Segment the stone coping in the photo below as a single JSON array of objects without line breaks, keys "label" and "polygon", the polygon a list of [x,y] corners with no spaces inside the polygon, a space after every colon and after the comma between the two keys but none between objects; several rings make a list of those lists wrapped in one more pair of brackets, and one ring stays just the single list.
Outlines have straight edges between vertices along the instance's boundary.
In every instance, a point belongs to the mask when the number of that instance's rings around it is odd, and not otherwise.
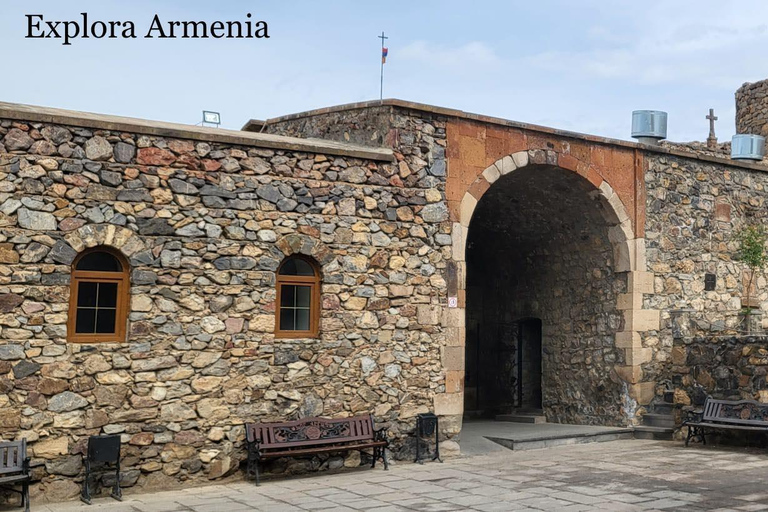
[{"label": "stone coping", "polygon": [[5,119],[23,122],[34,122],[49,123],[83,128],[127,132],[165,137],[283,150],[335,155],[364,159],[390,162],[394,160],[393,151],[383,148],[374,148],[325,140],[300,138],[189,125],[182,124],[68,110],[30,105],[0,102],[0,119]]},{"label": "stone coping", "polygon": [[483,123],[499,125],[568,138],[582,140],[593,143],[620,147],[670,155],[678,157],[709,162],[716,164],[765,172],[768,168],[763,164],[758,164],[705,154],[646,144],[564,130],[479,114],[471,113],[460,110],[397,99],[383,99],[345,104],[286,115],[274,118],[263,120],[252,119],[243,126],[242,131],[253,132],[261,131],[266,125],[303,118],[339,112],[372,108],[380,106],[391,107],[397,107],[450,117],[472,120]]}]

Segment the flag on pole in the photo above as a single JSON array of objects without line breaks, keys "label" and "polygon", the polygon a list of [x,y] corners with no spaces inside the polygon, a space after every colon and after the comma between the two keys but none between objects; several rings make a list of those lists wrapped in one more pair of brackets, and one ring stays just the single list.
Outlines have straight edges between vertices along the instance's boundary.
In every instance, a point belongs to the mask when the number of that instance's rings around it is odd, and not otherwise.
[{"label": "flag on pole", "polygon": [[382,47],[382,64],[386,63],[386,59],[388,55],[388,48],[386,47]]}]

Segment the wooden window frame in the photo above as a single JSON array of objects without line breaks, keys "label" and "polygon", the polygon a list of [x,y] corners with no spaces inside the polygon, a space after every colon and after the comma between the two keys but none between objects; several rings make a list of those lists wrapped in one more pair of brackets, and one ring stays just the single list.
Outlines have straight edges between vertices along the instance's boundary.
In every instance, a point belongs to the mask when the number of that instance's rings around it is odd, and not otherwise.
[{"label": "wooden window frame", "polygon": [[[322,280],[319,265],[312,259],[301,255],[292,255],[283,260],[277,270],[276,277],[275,327],[274,333],[275,337],[283,339],[288,338],[300,339],[301,338],[319,338],[320,313],[321,307],[321,282]],[[281,301],[283,285],[297,285],[308,286],[311,288],[310,297],[310,329],[305,331],[289,330],[280,330]],[[314,272],[314,276],[299,276],[281,275],[280,272],[285,263],[293,259],[300,259],[308,263],[312,268]]]},{"label": "wooden window frame", "polygon": [[[67,326],[67,338],[70,343],[92,343],[125,342],[128,312],[130,303],[130,269],[128,261],[120,252],[108,247],[94,247],[81,252],[72,263],[70,285],[70,299]],[[76,332],[77,306],[80,287],[80,282],[117,283],[117,298],[115,312],[115,333],[84,334]],[[84,256],[99,252],[107,253],[116,258],[122,267],[122,272],[112,272],[77,270],[77,265]]]}]

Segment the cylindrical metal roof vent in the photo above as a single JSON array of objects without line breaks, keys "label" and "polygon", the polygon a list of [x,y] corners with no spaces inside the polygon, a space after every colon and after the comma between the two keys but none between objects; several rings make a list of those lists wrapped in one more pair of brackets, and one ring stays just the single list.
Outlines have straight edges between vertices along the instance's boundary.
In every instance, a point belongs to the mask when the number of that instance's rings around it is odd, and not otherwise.
[{"label": "cylindrical metal roof vent", "polygon": [[667,137],[667,113],[662,111],[648,110],[639,110],[632,113],[632,137],[638,139],[638,142],[649,144],[658,144],[658,141]]},{"label": "cylindrical metal roof vent", "polygon": [[738,160],[754,160],[759,161],[763,159],[765,151],[765,138],[759,135],[745,134],[737,134],[732,137],[731,158]]}]

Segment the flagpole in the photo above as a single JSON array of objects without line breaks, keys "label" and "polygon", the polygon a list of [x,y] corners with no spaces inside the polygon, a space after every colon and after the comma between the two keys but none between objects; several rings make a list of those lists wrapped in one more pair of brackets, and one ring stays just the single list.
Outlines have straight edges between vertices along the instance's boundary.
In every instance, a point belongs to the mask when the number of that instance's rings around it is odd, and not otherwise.
[{"label": "flagpole", "polygon": [[[383,100],[383,71],[384,67],[383,48],[384,41],[382,38],[382,54],[381,63],[380,84],[380,102],[384,101]],[[383,31],[382,34],[383,36]]]},{"label": "flagpole", "polygon": [[383,30],[381,36],[377,36],[381,39],[381,62],[380,85],[380,102],[383,102],[383,80],[384,58],[384,44],[386,39],[388,39],[385,34]]}]

